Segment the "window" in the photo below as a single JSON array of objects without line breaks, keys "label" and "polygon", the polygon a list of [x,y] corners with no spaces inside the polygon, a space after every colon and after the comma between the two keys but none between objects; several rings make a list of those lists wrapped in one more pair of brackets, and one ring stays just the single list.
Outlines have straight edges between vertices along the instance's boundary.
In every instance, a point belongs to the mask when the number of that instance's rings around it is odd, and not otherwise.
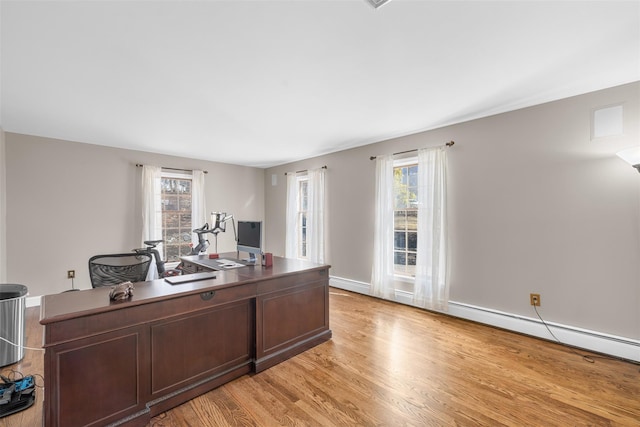
[{"label": "window", "polygon": [[371,295],[387,299],[397,299],[396,291],[412,293],[412,305],[446,311],[449,295],[447,272],[447,248],[448,236],[446,200],[446,146],[417,149],[417,158],[394,160],[393,155],[376,156],[375,185],[375,221],[371,283]]},{"label": "window", "polygon": [[287,173],[286,231],[285,238],[285,256],[291,258],[298,258],[321,264],[324,263],[325,226],[324,222],[325,200],[325,175],[326,167],[314,169],[308,169],[304,175],[300,172],[294,173]]},{"label": "window", "polygon": [[418,219],[418,169],[417,158],[394,162],[394,274],[400,276],[415,277],[415,271],[417,251]]},{"label": "window", "polygon": [[181,256],[189,255],[191,250],[192,234],[192,179],[191,174],[168,173],[163,171],[161,178],[162,233],[164,243],[162,246],[164,252],[163,259],[170,262],[174,261],[178,261]]},{"label": "window", "polygon": [[307,229],[308,207],[308,177],[300,177],[298,180],[298,214],[297,212],[298,221],[297,238],[298,258],[307,259]]}]

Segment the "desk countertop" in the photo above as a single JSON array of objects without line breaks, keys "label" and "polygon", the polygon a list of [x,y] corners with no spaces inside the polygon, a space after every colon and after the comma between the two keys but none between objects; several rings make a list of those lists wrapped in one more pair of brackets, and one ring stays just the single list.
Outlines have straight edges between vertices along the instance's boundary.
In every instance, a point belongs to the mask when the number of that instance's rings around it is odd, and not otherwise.
[{"label": "desk countertop", "polygon": [[[44,325],[74,317],[127,308],[173,298],[180,294],[184,296],[213,290],[217,290],[267,279],[286,276],[305,271],[314,271],[328,268],[330,266],[299,260],[274,257],[272,267],[263,267],[259,265],[253,265],[221,271],[216,271],[215,278],[172,285],[163,279],[134,283],[133,297],[124,301],[112,301],[108,298],[112,287],[105,287],[48,295],[42,297],[40,323]],[[207,255],[183,257],[185,260],[211,268],[212,263],[216,259],[209,259]],[[219,255],[225,259],[234,259],[236,252]]]},{"label": "desk countertop", "polygon": [[[303,260],[286,258],[274,256],[272,266],[268,267],[264,267],[260,264],[248,264],[244,267],[228,269],[224,269],[224,273],[234,271],[241,277],[247,279],[263,280],[269,278],[289,275],[298,273],[302,271],[311,271],[331,267],[323,264],[318,264]],[[219,266],[218,259],[210,259],[208,255],[194,255],[182,257],[181,259],[204,267],[216,270],[222,270]],[[237,252],[219,254],[219,259],[226,259],[243,263],[243,261],[237,260]]]}]

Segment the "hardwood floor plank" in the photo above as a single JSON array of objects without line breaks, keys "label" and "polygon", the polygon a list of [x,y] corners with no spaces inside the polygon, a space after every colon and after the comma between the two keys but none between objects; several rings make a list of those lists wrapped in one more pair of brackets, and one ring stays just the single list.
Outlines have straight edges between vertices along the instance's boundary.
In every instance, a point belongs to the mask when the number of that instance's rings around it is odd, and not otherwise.
[{"label": "hardwood floor plank", "polygon": [[[154,427],[265,426],[633,426],[640,425],[640,365],[619,360],[596,358],[594,363],[588,363],[568,347],[455,318],[339,290],[333,290],[330,294],[332,339],[291,359],[255,375],[247,375],[155,417],[149,425]],[[42,393],[38,393],[36,406],[0,420],[0,427],[29,427],[42,425]],[[37,309],[27,309],[27,342],[29,346],[40,347],[42,330]],[[27,374],[43,374],[42,353],[27,351],[23,360],[11,368]]]}]

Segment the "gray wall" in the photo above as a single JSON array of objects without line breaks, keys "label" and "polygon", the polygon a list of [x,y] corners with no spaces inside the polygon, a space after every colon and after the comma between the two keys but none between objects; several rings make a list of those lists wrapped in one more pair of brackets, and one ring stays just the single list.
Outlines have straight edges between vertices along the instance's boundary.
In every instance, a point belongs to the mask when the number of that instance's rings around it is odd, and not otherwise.
[{"label": "gray wall", "polygon": [[[277,254],[284,254],[286,186],[284,172],[328,166],[327,191],[329,208],[327,249],[332,276],[368,284],[370,280],[373,238],[374,165],[368,156],[442,144],[452,139],[457,144],[448,151],[451,258],[451,300],[507,313],[530,316],[529,293],[540,293],[546,320],[634,339],[640,338],[640,175],[614,154],[621,149],[640,143],[640,83],[634,83],[525,109],[437,129],[265,170],[265,208],[268,249]],[[624,102],[624,136],[591,140],[591,110]],[[277,176],[277,185],[272,185],[272,174]]]},{"label": "gray wall", "polygon": [[6,239],[1,236],[6,236],[6,173],[5,150],[5,131],[0,127],[0,283],[6,283],[7,279],[6,268]]},{"label": "gray wall", "polygon": [[[55,293],[71,288],[71,281],[65,277],[67,270],[76,269],[75,287],[90,288],[87,263],[90,256],[101,253],[127,252],[141,244],[141,218],[140,191],[141,169],[134,166],[139,163],[178,168],[208,170],[206,177],[206,204],[208,211],[225,211],[234,215],[236,219],[264,220],[263,170],[259,169],[155,154],[17,134],[6,132],[7,201],[7,282],[27,284],[31,296]],[[236,250],[231,229],[219,235],[218,252]],[[214,240],[212,235],[209,239],[213,252]]]},{"label": "gray wall", "polygon": [[[451,238],[451,300],[518,315],[531,316],[528,293],[541,293],[545,320],[634,339],[640,337],[640,175],[614,155],[617,151],[640,143],[640,82],[439,129],[264,170],[9,133],[5,133],[6,207],[7,282],[27,284],[32,296],[59,292],[71,287],[65,271],[77,270],[76,287],[89,288],[87,259],[95,253],[129,250],[140,243],[139,186],[140,170],[135,163],[207,170],[207,209],[231,212],[238,219],[265,219],[265,249],[281,256],[284,252],[285,172],[328,165],[328,258],[333,276],[368,285],[370,278],[373,235],[374,165],[369,156],[457,141],[449,152],[449,198]],[[590,139],[590,120],[592,109],[624,102],[625,136],[595,140]],[[232,232],[220,234],[219,251],[233,250]]]}]

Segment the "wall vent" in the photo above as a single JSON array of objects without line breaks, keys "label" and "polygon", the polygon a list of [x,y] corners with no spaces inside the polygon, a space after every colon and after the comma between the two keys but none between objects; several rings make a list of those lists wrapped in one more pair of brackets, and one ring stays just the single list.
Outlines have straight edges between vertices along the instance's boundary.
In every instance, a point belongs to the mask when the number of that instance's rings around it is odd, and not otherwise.
[{"label": "wall vent", "polygon": [[591,125],[591,140],[602,138],[620,136],[624,136],[623,115],[623,104],[618,104],[592,110]]}]

